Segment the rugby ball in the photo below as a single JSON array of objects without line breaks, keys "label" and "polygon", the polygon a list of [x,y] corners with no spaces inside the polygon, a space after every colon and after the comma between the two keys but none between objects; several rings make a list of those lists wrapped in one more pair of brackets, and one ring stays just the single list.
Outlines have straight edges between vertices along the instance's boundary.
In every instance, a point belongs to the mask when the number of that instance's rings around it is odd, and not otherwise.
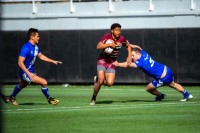
[{"label": "rugby ball", "polygon": [[[105,50],[105,53],[109,54],[112,53],[113,49],[110,47],[106,48],[105,48],[104,52]],[[109,39],[107,40],[106,40],[105,44],[108,44],[113,43],[113,40]]]},{"label": "rugby ball", "polygon": [[107,48],[103,51],[106,51],[104,52],[108,54],[112,53],[113,49],[110,47]]}]

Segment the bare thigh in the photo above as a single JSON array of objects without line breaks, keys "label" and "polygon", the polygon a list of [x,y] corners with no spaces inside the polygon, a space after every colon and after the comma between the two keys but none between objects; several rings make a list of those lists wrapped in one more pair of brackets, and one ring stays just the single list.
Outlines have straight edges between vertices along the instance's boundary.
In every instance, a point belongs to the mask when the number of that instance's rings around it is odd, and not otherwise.
[{"label": "bare thigh", "polygon": [[46,87],[47,85],[47,81],[43,78],[36,75],[35,75],[33,79],[32,78],[32,83],[38,84],[42,86],[42,87]]},{"label": "bare thigh", "polygon": [[105,82],[107,86],[112,86],[115,80],[115,73],[106,73],[105,76]]}]

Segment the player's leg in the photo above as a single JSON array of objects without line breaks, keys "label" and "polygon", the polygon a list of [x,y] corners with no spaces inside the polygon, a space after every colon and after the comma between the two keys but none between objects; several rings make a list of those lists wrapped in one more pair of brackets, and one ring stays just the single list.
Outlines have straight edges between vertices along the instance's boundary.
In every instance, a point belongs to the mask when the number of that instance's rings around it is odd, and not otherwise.
[{"label": "player's leg", "polygon": [[105,72],[105,80],[104,84],[109,87],[112,86],[115,80],[115,65],[114,67],[111,63],[110,67],[107,68]]},{"label": "player's leg", "polygon": [[56,99],[51,97],[47,86],[47,81],[43,78],[36,75],[35,76],[33,80],[32,79],[32,83],[33,83],[41,85],[42,89],[41,87],[42,94],[43,93],[47,99],[49,103],[50,104],[54,104],[54,105],[59,103],[59,100]]},{"label": "player's leg", "polygon": [[145,90],[151,94],[154,95],[159,96],[160,94],[160,93],[152,83],[150,83],[146,86]]},{"label": "player's leg", "polygon": [[104,70],[100,70],[100,68],[97,73],[98,80],[96,80],[98,81],[94,83],[93,94],[90,105],[95,105],[96,103],[96,98],[101,87],[104,83],[104,81],[105,75]]},{"label": "player's leg", "polygon": [[6,99],[7,102],[13,104],[14,105],[18,105],[18,103],[16,101],[16,97],[19,92],[24,88],[27,86],[28,82],[27,82],[23,80],[21,80],[20,83],[15,86],[11,95],[10,96],[6,96],[3,98],[5,98],[4,102]]},{"label": "player's leg", "polygon": [[167,67],[167,73],[165,77],[164,76],[163,81],[166,85],[167,84],[171,87],[178,91],[179,92],[183,94],[183,99],[180,101],[188,101],[186,100],[190,99],[194,97],[189,93],[179,84],[175,82],[174,81],[174,77],[172,72],[170,68]]},{"label": "player's leg", "polygon": [[159,85],[159,82],[155,80],[154,80],[146,86],[145,90],[151,94],[154,95],[156,95],[155,101],[160,101],[166,97],[166,96],[167,95],[163,94],[157,90],[157,86],[158,87],[162,85]]},{"label": "player's leg", "polygon": [[115,80],[115,73],[106,73],[105,76],[105,80],[104,84],[109,87],[112,86]]},{"label": "player's leg", "polygon": [[172,88],[173,88],[179,92],[183,94],[183,99],[180,101],[186,101],[192,98],[193,98],[193,96],[179,84],[173,81],[174,82],[169,83],[168,85]]},{"label": "player's leg", "polygon": [[21,80],[19,84],[16,85],[14,89],[12,94],[11,95],[12,97],[16,97],[19,92],[29,84],[25,81],[23,80]]}]

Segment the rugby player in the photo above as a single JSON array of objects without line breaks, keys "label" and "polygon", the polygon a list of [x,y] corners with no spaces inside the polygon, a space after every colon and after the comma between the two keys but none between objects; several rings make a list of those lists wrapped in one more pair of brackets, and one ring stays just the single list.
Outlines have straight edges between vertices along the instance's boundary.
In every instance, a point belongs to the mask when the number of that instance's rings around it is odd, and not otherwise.
[{"label": "rugby player", "polygon": [[130,66],[129,64],[128,66],[127,62],[124,62],[120,63],[116,61],[112,64],[119,67],[127,67],[129,66],[133,68],[139,68],[145,73],[150,76],[154,78],[154,80],[147,85],[145,89],[145,90],[153,95],[155,95],[155,101],[161,101],[161,100],[166,98],[166,95],[158,91],[157,88],[162,86],[167,85],[172,88],[183,94],[183,99],[179,100],[182,101],[186,101],[192,98],[193,98],[193,96],[179,84],[174,81],[174,77],[172,72],[170,68],[163,64],[161,64],[151,58],[150,55],[140,48],[136,47],[136,45],[134,45],[130,44],[130,45],[132,48],[132,53],[131,53],[133,61]]},{"label": "rugby player", "polygon": [[32,83],[41,85],[41,90],[44,95],[47,99],[48,103],[51,104],[55,105],[59,103],[59,100],[56,99],[51,97],[51,96],[48,89],[47,82],[45,79],[37,75],[34,70],[34,64],[37,57],[41,60],[55,64],[62,64],[62,62],[51,59],[42,54],[37,44],[39,43],[39,39],[40,39],[38,31],[38,29],[33,28],[29,28],[27,36],[29,41],[23,45],[23,46],[19,55],[18,61],[19,69],[20,67],[19,71],[20,83],[17,84],[14,89],[11,95],[9,96],[4,96],[3,99],[5,103],[10,103],[14,105],[18,105],[18,103],[16,101],[16,97],[19,92],[29,84]]}]

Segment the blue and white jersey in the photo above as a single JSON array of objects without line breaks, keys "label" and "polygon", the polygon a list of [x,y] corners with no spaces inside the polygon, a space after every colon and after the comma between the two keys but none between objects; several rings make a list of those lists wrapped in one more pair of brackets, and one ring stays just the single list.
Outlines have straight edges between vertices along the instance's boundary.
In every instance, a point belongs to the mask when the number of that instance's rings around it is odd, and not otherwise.
[{"label": "blue and white jersey", "polygon": [[138,60],[134,62],[137,66],[139,68],[145,73],[150,76],[156,79],[160,78],[164,70],[164,66],[166,66],[155,61],[143,50],[141,50],[142,55],[141,56],[139,60],[138,58]]},{"label": "blue and white jersey", "polygon": [[[27,44],[24,44],[22,48],[19,56],[21,56],[25,58],[25,59],[24,63],[26,67],[30,72],[34,73],[34,64],[37,56],[40,52],[40,50],[37,45],[34,45],[29,42],[25,43]],[[21,68],[20,69],[20,73],[24,73]]]}]

